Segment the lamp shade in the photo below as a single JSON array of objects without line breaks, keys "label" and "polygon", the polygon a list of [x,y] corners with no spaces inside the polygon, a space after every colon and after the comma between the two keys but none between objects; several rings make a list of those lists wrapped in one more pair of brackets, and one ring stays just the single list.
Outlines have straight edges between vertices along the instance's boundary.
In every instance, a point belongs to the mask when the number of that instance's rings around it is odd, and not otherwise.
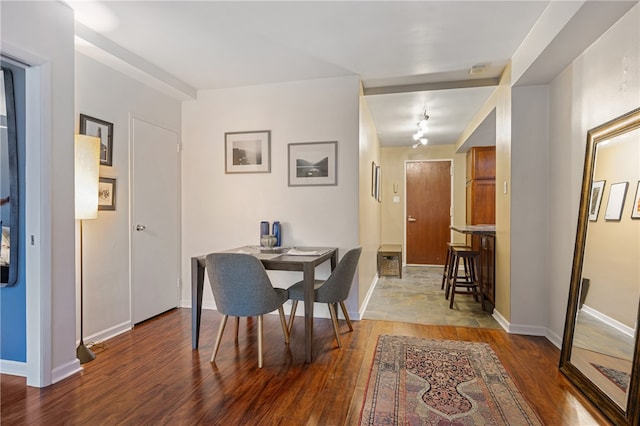
[{"label": "lamp shade", "polygon": [[98,138],[85,135],[75,135],[75,215],[76,219],[93,219],[97,218],[98,210],[98,203],[100,152],[100,139]]}]

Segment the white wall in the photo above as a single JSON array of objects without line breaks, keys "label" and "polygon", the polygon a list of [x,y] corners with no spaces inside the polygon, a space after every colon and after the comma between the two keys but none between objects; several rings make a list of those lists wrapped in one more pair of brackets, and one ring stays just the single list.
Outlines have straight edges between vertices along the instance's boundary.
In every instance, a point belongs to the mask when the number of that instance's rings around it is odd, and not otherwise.
[{"label": "white wall", "polygon": [[1,51],[34,66],[27,73],[27,145],[26,176],[28,176],[26,200],[26,234],[34,236],[34,244],[27,247],[27,383],[34,386],[44,386],[57,381],[78,370],[79,365],[75,355],[74,251],[73,134],[74,53],[73,36],[73,13],[66,5],[56,2],[2,2],[1,27]]},{"label": "white wall", "polygon": [[[522,332],[528,334],[545,335],[548,314],[546,300],[548,289],[544,271],[548,270],[547,251],[535,249],[548,245],[548,215],[547,211],[548,185],[548,86],[529,86],[512,88],[511,184],[511,209],[511,308],[510,329],[515,332]],[[498,182],[496,190],[501,194],[505,191],[502,182]]]},{"label": "white wall", "polygon": [[[262,220],[282,222],[284,245],[338,246],[341,250],[340,255],[347,249],[358,245],[359,81],[355,76],[198,92],[198,100],[183,102],[182,202],[182,297],[184,306],[190,306],[190,257],[239,246],[259,243],[259,224]],[[287,143],[338,141],[338,185],[319,187],[288,187],[287,168]],[[245,174],[225,174],[224,132],[271,130],[271,173]],[[301,278],[299,273],[269,272],[275,286],[287,287]],[[214,306],[207,279],[203,304],[207,307]],[[329,268],[318,269],[317,276],[328,275]],[[350,299],[357,300],[357,291],[352,291]]]},{"label": "white wall", "polygon": [[79,131],[79,114],[81,113],[107,121],[114,124],[112,167],[101,166],[100,176],[116,178],[116,211],[99,211],[97,220],[85,220],[83,225],[84,243],[84,343],[103,340],[131,327],[130,267],[129,262],[130,255],[129,238],[131,228],[129,223],[130,195],[129,189],[130,147],[130,121],[132,117],[141,118],[163,127],[180,133],[181,119],[181,102],[161,93],[86,56],[76,53],[76,110],[75,119],[76,131]]},{"label": "white wall", "polygon": [[548,247],[549,265],[549,288],[547,302],[549,306],[549,330],[560,337],[563,331],[577,223],[577,216],[580,194],[586,142],[586,134],[588,130],[638,107],[640,102],[640,5],[636,5],[629,12],[557,77],[550,86],[549,200],[549,243]]}]

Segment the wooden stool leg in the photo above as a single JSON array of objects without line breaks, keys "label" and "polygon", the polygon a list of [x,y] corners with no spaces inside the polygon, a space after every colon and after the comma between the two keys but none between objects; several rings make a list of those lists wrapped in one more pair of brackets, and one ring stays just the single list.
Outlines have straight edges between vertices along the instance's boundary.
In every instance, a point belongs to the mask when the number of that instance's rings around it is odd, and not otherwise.
[{"label": "wooden stool leg", "polygon": [[450,309],[454,308],[453,307],[454,299],[456,291],[456,283],[458,279],[459,257],[454,254],[455,261],[453,265],[454,267],[453,272],[450,274],[452,277],[448,284],[450,301]]},{"label": "wooden stool leg", "polygon": [[442,289],[444,289],[446,280],[449,278],[450,272],[450,264],[449,266],[451,259],[451,246],[449,246],[446,253],[445,258],[441,288]]}]

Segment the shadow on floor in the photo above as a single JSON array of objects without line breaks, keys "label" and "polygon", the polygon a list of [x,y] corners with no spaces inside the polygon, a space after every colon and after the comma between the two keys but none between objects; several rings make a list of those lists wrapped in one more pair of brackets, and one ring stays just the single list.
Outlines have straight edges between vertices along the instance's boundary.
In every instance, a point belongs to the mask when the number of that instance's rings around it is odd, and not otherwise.
[{"label": "shadow on floor", "polygon": [[449,309],[449,300],[445,299],[444,292],[441,288],[442,274],[442,267],[428,266],[409,266],[403,269],[403,278],[386,276],[380,277],[369,302],[363,319],[372,319],[438,325],[448,325],[472,327],[492,328],[501,329],[500,325],[489,313],[482,311],[480,303],[475,301],[472,296],[456,295],[453,309]]}]

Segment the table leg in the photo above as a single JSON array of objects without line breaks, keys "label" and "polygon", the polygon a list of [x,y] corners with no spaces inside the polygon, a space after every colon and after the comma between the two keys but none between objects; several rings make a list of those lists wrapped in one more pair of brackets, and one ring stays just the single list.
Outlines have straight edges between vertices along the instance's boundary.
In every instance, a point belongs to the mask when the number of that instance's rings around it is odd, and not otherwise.
[{"label": "table leg", "polygon": [[305,358],[307,363],[312,363],[313,332],[313,318],[314,314],[313,310],[314,306],[314,292],[315,266],[312,264],[305,264],[303,270],[305,319]]},{"label": "table leg", "polygon": [[191,272],[192,320],[192,348],[197,350],[199,342],[199,335],[201,319],[204,280],[205,266],[205,259],[201,257],[191,257]]}]

